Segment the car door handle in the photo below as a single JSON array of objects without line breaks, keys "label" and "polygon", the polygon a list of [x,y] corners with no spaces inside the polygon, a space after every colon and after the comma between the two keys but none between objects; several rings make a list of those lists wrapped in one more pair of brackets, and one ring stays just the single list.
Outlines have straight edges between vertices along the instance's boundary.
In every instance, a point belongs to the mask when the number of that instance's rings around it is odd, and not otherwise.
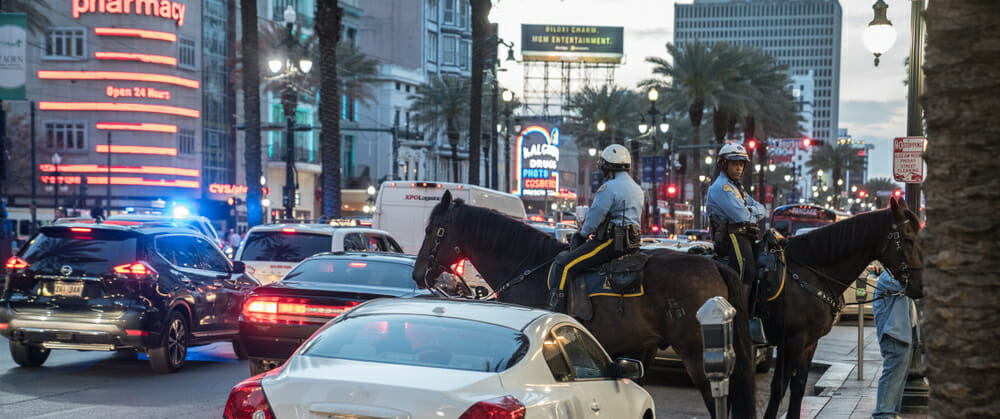
[{"label": "car door handle", "polygon": [[591,410],[595,412],[597,412],[600,410],[600,406],[599,402],[595,399],[591,402],[590,406]]}]

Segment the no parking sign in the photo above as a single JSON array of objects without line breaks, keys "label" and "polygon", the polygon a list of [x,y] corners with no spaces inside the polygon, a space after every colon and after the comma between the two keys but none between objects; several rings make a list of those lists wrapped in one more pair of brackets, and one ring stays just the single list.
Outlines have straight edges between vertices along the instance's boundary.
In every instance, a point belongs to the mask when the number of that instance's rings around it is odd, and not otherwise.
[{"label": "no parking sign", "polygon": [[898,137],[894,139],[893,156],[893,174],[895,180],[908,183],[921,183],[923,180],[923,165],[922,154],[924,150],[925,141],[923,137]]}]

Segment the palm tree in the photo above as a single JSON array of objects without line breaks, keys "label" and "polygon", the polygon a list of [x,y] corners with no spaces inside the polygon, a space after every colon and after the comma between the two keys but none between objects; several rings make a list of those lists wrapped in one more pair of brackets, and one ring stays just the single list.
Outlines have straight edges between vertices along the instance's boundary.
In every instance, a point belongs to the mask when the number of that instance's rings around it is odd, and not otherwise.
[{"label": "palm tree", "polygon": [[[692,145],[696,147],[700,146],[700,128],[706,107],[716,107],[728,93],[725,86],[725,81],[732,77],[736,69],[729,60],[724,60],[706,44],[698,40],[679,46],[667,42],[666,47],[670,60],[659,57],[647,57],[646,61],[654,65],[653,74],[663,77],[659,79],[649,79],[640,83],[640,87],[646,88],[655,87],[666,93],[669,110],[683,110],[687,112],[692,128]],[[702,192],[700,186],[694,189],[694,228],[702,228],[701,212]],[[693,171],[695,175],[702,173],[701,158],[693,157]],[[697,156],[702,153],[693,153]]]},{"label": "palm tree", "polygon": [[925,153],[928,171],[924,185],[927,224],[919,239],[926,252],[924,313],[922,333],[926,349],[927,380],[931,383],[929,416],[945,418],[989,416],[1000,392],[994,366],[998,364],[995,335],[987,332],[997,317],[998,277],[995,261],[1000,260],[1000,248],[995,243],[995,232],[1000,228],[995,191],[997,172],[996,156],[1000,154],[1000,125],[994,104],[1000,95],[1000,86],[996,82],[996,46],[1000,44],[1000,36],[994,26],[1000,19],[1000,10],[993,2],[972,2],[949,0],[936,0],[930,3],[925,14],[927,23],[925,72],[926,90],[920,99],[925,109],[928,145]]},{"label": "palm tree", "polygon": [[847,144],[838,144],[834,145],[827,143],[818,148],[813,151],[807,163],[810,167],[810,173],[815,174],[820,170],[828,170],[832,173],[833,203],[835,208],[839,208],[839,202],[842,183],[846,171],[853,169],[863,169],[866,161],[863,156],[857,154],[858,150]]},{"label": "palm tree", "polygon": [[246,178],[246,184],[248,188],[246,201],[248,226],[252,227],[262,223],[262,190],[260,186],[260,181],[262,169],[261,165],[260,106],[260,90],[259,59],[257,45],[257,0],[241,0],[242,49],[243,89],[245,134],[244,155]]},{"label": "palm tree", "polygon": [[340,120],[341,116],[340,97],[340,81],[338,75],[337,49],[341,35],[344,10],[339,5],[337,0],[321,0],[316,2],[316,30],[320,55],[319,67],[320,75],[320,98],[318,118],[322,127],[320,134],[320,143],[322,163],[321,181],[323,193],[323,218],[340,218],[341,200],[341,163]]},{"label": "palm tree", "polygon": [[410,109],[415,113],[411,118],[429,138],[436,138],[442,133],[447,134],[451,147],[451,157],[453,169],[453,181],[459,181],[457,148],[461,132],[467,132],[462,123],[468,113],[467,99],[470,95],[471,83],[468,79],[450,75],[430,77],[430,81],[418,87],[415,93],[409,97],[411,104]]},{"label": "palm tree", "polygon": [[472,35],[471,68],[471,77],[469,121],[469,132],[476,134],[470,135],[469,154],[469,184],[480,185],[479,169],[481,140],[482,94],[485,51],[488,50],[486,43],[492,33],[488,17],[492,4],[492,0],[469,0],[471,8]]},{"label": "palm tree", "polygon": [[889,202],[887,197],[879,197],[878,192],[891,192],[899,188],[898,184],[893,181],[892,179],[884,177],[876,177],[868,180],[862,187],[868,196],[873,197],[877,209],[887,207]]},{"label": "palm tree", "polygon": [[[565,107],[568,114],[562,126],[566,133],[573,135],[579,148],[594,148],[601,149],[619,139],[623,139],[630,130],[637,126],[639,117],[643,114],[644,108],[641,108],[645,95],[641,95],[619,86],[610,86],[606,85],[597,89],[587,86],[570,97]],[[604,134],[596,130],[598,121],[604,121],[608,128]]]}]

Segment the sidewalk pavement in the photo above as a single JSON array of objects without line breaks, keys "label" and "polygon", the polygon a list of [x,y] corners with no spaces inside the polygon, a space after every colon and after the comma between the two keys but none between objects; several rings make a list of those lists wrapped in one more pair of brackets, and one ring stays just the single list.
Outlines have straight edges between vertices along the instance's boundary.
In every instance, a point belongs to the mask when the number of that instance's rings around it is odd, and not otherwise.
[{"label": "sidewalk pavement", "polygon": [[[807,395],[803,400],[801,414],[801,418],[830,419],[863,419],[870,418],[876,404],[878,378],[881,374],[882,360],[874,326],[863,327],[862,346],[863,360],[860,370],[862,379],[858,381],[859,367],[858,357],[859,341],[858,325],[854,322],[836,324],[829,334],[820,339],[813,361],[814,366],[826,367],[825,371],[815,384],[815,395]],[[901,417],[907,419],[925,419],[929,416],[925,413],[900,413]],[[907,410],[905,403],[907,399],[904,397],[904,411]]]}]

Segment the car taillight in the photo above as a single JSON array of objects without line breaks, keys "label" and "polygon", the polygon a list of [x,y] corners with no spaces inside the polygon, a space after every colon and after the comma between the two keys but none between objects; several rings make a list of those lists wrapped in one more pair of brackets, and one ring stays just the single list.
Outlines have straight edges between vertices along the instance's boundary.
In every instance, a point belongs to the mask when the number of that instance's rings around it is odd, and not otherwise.
[{"label": "car taillight", "polygon": [[465,264],[467,261],[467,259],[462,259],[451,266],[452,272],[453,272],[459,276],[464,276]]},{"label": "car taillight", "polygon": [[244,304],[242,314],[245,320],[253,322],[306,325],[304,324],[323,324],[360,303],[352,301],[342,305],[332,305],[310,304],[307,299],[264,296],[251,296]]},{"label": "car taillight", "polygon": [[478,402],[473,405],[462,414],[458,419],[523,419],[525,416],[525,408],[517,399],[512,396],[506,396]]},{"label": "car taillight", "polygon": [[6,262],[5,266],[7,270],[24,269],[30,266],[30,264],[20,258],[16,256],[11,256]]},{"label": "car taillight", "polygon": [[233,387],[227,400],[224,412],[224,418],[231,419],[274,419],[275,416],[270,406],[261,384],[261,380],[265,377],[276,374],[278,370],[272,370],[265,373],[246,379]]},{"label": "car taillight", "polygon": [[115,273],[139,276],[154,274],[156,274],[155,270],[144,262],[136,262],[115,266],[113,269]]}]

